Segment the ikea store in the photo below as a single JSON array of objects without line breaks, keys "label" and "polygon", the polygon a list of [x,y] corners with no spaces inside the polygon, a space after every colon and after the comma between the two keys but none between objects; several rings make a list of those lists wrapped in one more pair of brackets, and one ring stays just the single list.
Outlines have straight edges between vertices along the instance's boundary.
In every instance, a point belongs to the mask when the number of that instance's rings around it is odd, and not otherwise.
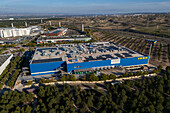
[{"label": "ikea store", "polygon": [[37,48],[34,54],[30,63],[30,66],[31,76],[35,76],[44,75],[54,74],[62,70],[66,72],[71,74],[75,71],[79,71],[80,72],[84,70],[93,69],[93,70],[108,69],[116,66],[120,66],[125,67],[130,66],[147,65],[149,60],[149,56],[144,55],[127,48],[122,46],[117,45],[111,42],[95,42],[93,43],[89,43],[69,44],[60,44],[55,46],[57,47],[47,48]]}]

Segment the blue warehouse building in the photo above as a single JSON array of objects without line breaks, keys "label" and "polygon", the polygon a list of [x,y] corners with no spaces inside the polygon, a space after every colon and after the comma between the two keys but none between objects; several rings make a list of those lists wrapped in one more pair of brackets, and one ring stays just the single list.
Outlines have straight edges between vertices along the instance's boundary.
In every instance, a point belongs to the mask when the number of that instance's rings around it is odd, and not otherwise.
[{"label": "blue warehouse building", "polygon": [[100,69],[118,66],[124,66],[122,67],[130,66],[143,65],[147,65],[149,60],[149,56],[144,55],[124,47],[116,45],[116,44],[108,42],[96,42],[94,43],[90,43],[82,44],[84,43],[76,44],[62,44],[58,45],[57,44],[55,48],[37,48],[30,63],[30,66],[31,76],[37,76],[41,75],[54,74],[58,72],[59,70],[63,70],[67,72],[68,73],[72,73],[72,72],[77,70],[90,69],[98,70]]}]

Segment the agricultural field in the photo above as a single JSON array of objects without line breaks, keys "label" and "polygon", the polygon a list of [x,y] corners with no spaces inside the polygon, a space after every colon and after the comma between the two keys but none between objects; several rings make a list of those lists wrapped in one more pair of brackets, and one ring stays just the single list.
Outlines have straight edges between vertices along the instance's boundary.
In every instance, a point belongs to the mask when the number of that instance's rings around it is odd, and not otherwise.
[{"label": "agricultural field", "polygon": [[[103,31],[98,31],[93,33],[94,36],[98,37],[99,41],[108,41],[113,42],[119,45],[124,46],[138,52],[142,53],[146,55],[149,55],[150,45],[151,44],[145,43],[145,39],[144,37],[142,38],[139,36],[132,36],[119,34],[115,32],[109,32],[105,31],[101,30]],[[159,65],[163,65],[164,68],[169,65],[168,52],[168,44],[165,42],[159,42],[159,41],[152,47],[151,52],[152,50],[151,54],[150,63],[157,66]],[[152,37],[151,38],[152,40]]]}]

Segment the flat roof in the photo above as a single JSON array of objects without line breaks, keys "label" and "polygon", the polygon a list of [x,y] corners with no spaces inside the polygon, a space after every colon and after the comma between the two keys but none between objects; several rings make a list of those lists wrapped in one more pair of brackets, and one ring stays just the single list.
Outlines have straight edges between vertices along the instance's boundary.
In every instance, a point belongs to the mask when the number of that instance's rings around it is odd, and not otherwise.
[{"label": "flat roof", "polygon": [[12,55],[10,54],[6,54],[4,55],[0,55],[0,66],[2,66],[7,59]]},{"label": "flat roof", "polygon": [[64,31],[68,29],[69,28],[65,28],[61,27],[63,28],[58,28],[48,32],[44,33],[44,35],[50,36],[54,36],[58,35]]},{"label": "flat roof", "polygon": [[49,40],[62,39],[68,39],[81,38],[92,38],[86,35],[73,35],[71,36],[51,36],[39,37],[37,41],[45,40]]},{"label": "flat roof", "polygon": [[62,59],[60,58],[53,58],[51,59],[45,59],[35,60],[31,63],[35,64],[38,63],[42,63],[53,62],[62,61]]},{"label": "flat roof", "polygon": [[119,46],[111,42],[97,42],[93,43],[88,43],[70,44],[59,44],[55,46],[57,47],[47,48],[37,48],[32,59],[31,63],[33,64],[37,63],[54,62],[61,61],[65,61],[68,63],[76,63],[83,62],[96,61],[107,60],[118,59],[127,58],[138,57],[143,56],[143,55],[139,53],[125,47],[121,46]]}]

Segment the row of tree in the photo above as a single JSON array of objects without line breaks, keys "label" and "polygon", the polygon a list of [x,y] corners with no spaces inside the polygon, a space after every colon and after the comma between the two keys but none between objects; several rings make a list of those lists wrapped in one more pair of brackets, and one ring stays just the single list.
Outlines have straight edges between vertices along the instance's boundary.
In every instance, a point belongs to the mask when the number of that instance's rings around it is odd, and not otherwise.
[{"label": "row of tree", "polygon": [[24,52],[26,50],[24,48],[20,48],[22,49],[15,50],[11,53],[20,52]]},{"label": "row of tree", "polygon": [[14,57],[16,58],[12,60],[12,61],[6,68],[3,72],[0,77],[0,81],[1,83],[5,83],[8,79],[10,74],[12,73],[14,69],[17,65],[17,62],[20,60],[18,55],[17,57]]},{"label": "row of tree", "polygon": [[125,40],[125,38],[122,38],[121,40],[116,43],[119,44]]},{"label": "row of tree", "polygon": [[133,39],[133,43],[132,41],[128,46],[129,49],[136,41],[137,39],[136,37],[134,41]]},{"label": "row of tree", "polygon": [[61,81],[74,81],[78,80],[85,81],[104,81],[102,80],[106,81],[105,80],[115,79],[116,77],[116,75],[112,74],[109,75],[103,74],[101,76],[97,76],[93,73],[94,74],[85,75],[80,78],[76,78],[75,75],[64,75],[61,77]]},{"label": "row of tree", "polygon": [[15,82],[21,70],[22,69],[20,69],[23,62],[24,62],[24,57],[22,60],[21,57],[17,56],[16,56],[6,68],[3,72],[0,77],[0,81],[2,84],[6,84],[7,82],[7,85],[11,87],[12,89],[13,87]]},{"label": "row of tree", "polygon": [[138,44],[137,42],[137,46],[136,44],[134,50],[136,50],[138,48],[142,41],[142,38],[139,42]]},{"label": "row of tree", "polygon": [[32,42],[28,43],[25,45],[28,47],[36,47],[36,43]]},{"label": "row of tree", "polygon": [[[151,72],[150,73],[146,71],[142,72],[143,71],[138,71],[134,73],[130,72],[131,73],[124,72],[122,76],[117,76],[114,74],[106,75],[108,74],[103,74],[99,76],[96,76],[95,73],[93,73],[81,76],[82,77],[76,77],[76,75],[63,75],[60,80],[63,81],[79,81],[77,80],[84,81],[102,81],[111,80],[115,80],[117,78],[129,77],[136,76],[140,76],[154,73],[158,73],[161,72],[162,66],[163,65],[159,65],[158,68],[159,69],[154,70]],[[52,80],[42,78],[39,82],[40,84],[52,82],[54,81],[54,79],[50,79]],[[27,85],[31,85],[32,83],[33,82],[28,82]]]},{"label": "row of tree", "polygon": [[123,46],[130,42],[132,39],[132,37],[128,39],[123,43]]},{"label": "row of tree", "polygon": [[147,43],[145,43],[143,47],[142,45],[141,53],[142,52],[145,50]]},{"label": "row of tree", "polygon": [[3,44],[5,45],[0,44],[1,49],[2,48],[13,47],[17,46],[15,45],[17,44]]},{"label": "row of tree", "polygon": [[[102,74],[101,76],[97,76],[93,73],[91,74],[85,75],[80,78],[77,79],[75,76],[76,75],[63,75],[61,79],[61,81],[74,81],[78,80],[87,81],[104,81],[112,79],[116,79],[117,78],[115,74],[105,75],[107,74]],[[159,69],[156,69],[151,72],[143,71],[145,72],[139,71],[133,73],[131,72],[127,73],[129,72],[122,73],[124,74],[120,76],[118,76],[118,78],[129,77],[136,76],[140,76],[154,73],[158,73],[161,72],[162,66],[163,65],[159,65],[158,68]]]}]

